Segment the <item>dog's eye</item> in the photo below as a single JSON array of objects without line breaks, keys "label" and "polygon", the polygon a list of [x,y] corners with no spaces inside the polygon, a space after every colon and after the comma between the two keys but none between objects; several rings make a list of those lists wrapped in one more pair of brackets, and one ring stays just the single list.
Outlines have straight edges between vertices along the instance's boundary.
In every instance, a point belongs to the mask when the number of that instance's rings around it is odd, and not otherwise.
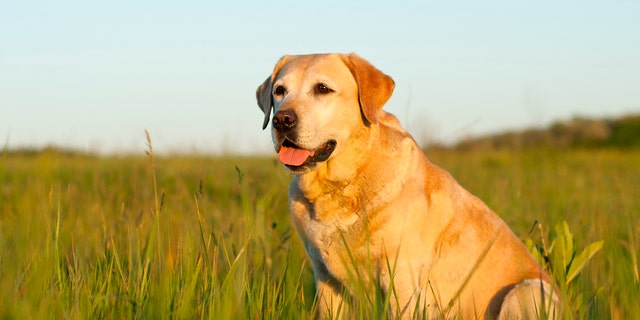
[{"label": "dog's eye", "polygon": [[324,84],[322,83],[318,83],[320,84],[317,84],[315,89],[317,93],[321,94],[325,94],[330,93],[335,91],[331,89]]},{"label": "dog's eye", "polygon": [[286,91],[285,87],[280,85],[281,86],[277,86],[274,90],[274,95],[284,95]]}]

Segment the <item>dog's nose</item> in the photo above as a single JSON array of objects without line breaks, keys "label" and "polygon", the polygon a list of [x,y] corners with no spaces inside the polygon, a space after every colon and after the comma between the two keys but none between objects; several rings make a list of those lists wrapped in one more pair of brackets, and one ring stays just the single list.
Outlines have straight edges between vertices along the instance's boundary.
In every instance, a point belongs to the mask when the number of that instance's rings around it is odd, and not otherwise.
[{"label": "dog's nose", "polygon": [[284,132],[292,129],[296,126],[297,122],[297,117],[296,113],[292,110],[280,110],[275,113],[273,120],[273,126],[276,130]]}]

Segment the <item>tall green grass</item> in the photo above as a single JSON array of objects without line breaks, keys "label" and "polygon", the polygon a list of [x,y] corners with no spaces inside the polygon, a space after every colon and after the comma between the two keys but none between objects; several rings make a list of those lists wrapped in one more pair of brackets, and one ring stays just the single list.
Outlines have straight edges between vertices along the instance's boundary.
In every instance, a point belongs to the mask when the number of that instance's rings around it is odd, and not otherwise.
[{"label": "tall green grass", "polygon": [[[313,275],[301,244],[290,223],[287,201],[287,187],[290,178],[275,160],[268,158],[184,156],[157,156],[150,147],[148,156],[97,156],[62,154],[52,151],[34,154],[14,154],[6,152],[0,158],[0,319],[51,318],[289,319],[313,318],[314,305]],[[522,238],[540,246],[544,238],[548,250],[558,250],[562,230],[555,227],[565,221],[571,232],[576,254],[593,242],[604,240],[604,246],[563,290],[570,299],[569,317],[585,319],[629,319],[640,313],[640,280],[638,274],[640,215],[640,152],[603,150],[577,151],[538,150],[515,152],[466,153],[439,151],[427,153],[432,161],[450,171],[459,182],[488,203]],[[385,317],[388,301],[377,292],[362,292],[361,310],[370,310],[362,316]],[[541,229],[531,228],[537,220]]]}]

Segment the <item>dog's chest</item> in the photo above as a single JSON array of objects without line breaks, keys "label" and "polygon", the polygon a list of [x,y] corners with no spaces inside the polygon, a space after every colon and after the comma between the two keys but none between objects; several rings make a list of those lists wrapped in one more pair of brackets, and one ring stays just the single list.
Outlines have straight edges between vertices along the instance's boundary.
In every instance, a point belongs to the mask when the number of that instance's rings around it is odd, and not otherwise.
[{"label": "dog's chest", "polygon": [[305,243],[308,254],[315,264],[321,264],[336,278],[344,283],[352,276],[354,271],[364,266],[371,267],[371,259],[378,254],[376,246],[375,234],[368,234],[366,223],[359,215],[332,201],[318,201],[313,203],[307,201],[305,205],[297,205],[292,201],[292,210],[293,218]]}]

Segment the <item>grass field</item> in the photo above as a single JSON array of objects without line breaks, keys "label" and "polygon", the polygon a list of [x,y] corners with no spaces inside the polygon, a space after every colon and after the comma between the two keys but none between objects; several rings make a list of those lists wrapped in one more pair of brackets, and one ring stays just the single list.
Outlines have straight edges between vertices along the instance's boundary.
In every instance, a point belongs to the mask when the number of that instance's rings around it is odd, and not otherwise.
[{"label": "grass field", "polygon": [[[14,154],[6,152],[0,156],[0,319],[169,318],[242,319],[312,319],[314,306],[313,276],[299,240],[290,224],[286,191],[290,177],[273,158],[182,156],[92,156],[45,152],[34,154]],[[437,151],[427,153],[432,161],[450,171],[462,185],[481,198],[502,217],[523,240],[552,252],[551,267],[569,301],[569,318],[590,319],[630,319],[640,315],[640,285],[638,261],[640,236],[640,151],[590,150],[580,151],[532,150],[527,151],[472,153]],[[568,262],[591,244],[604,240],[603,247],[583,262],[584,269],[575,270],[578,263],[574,259],[573,278],[567,282]],[[385,314],[374,307],[362,318],[378,318]],[[572,237],[562,227],[565,220]],[[536,220],[541,224],[530,232]]]}]

